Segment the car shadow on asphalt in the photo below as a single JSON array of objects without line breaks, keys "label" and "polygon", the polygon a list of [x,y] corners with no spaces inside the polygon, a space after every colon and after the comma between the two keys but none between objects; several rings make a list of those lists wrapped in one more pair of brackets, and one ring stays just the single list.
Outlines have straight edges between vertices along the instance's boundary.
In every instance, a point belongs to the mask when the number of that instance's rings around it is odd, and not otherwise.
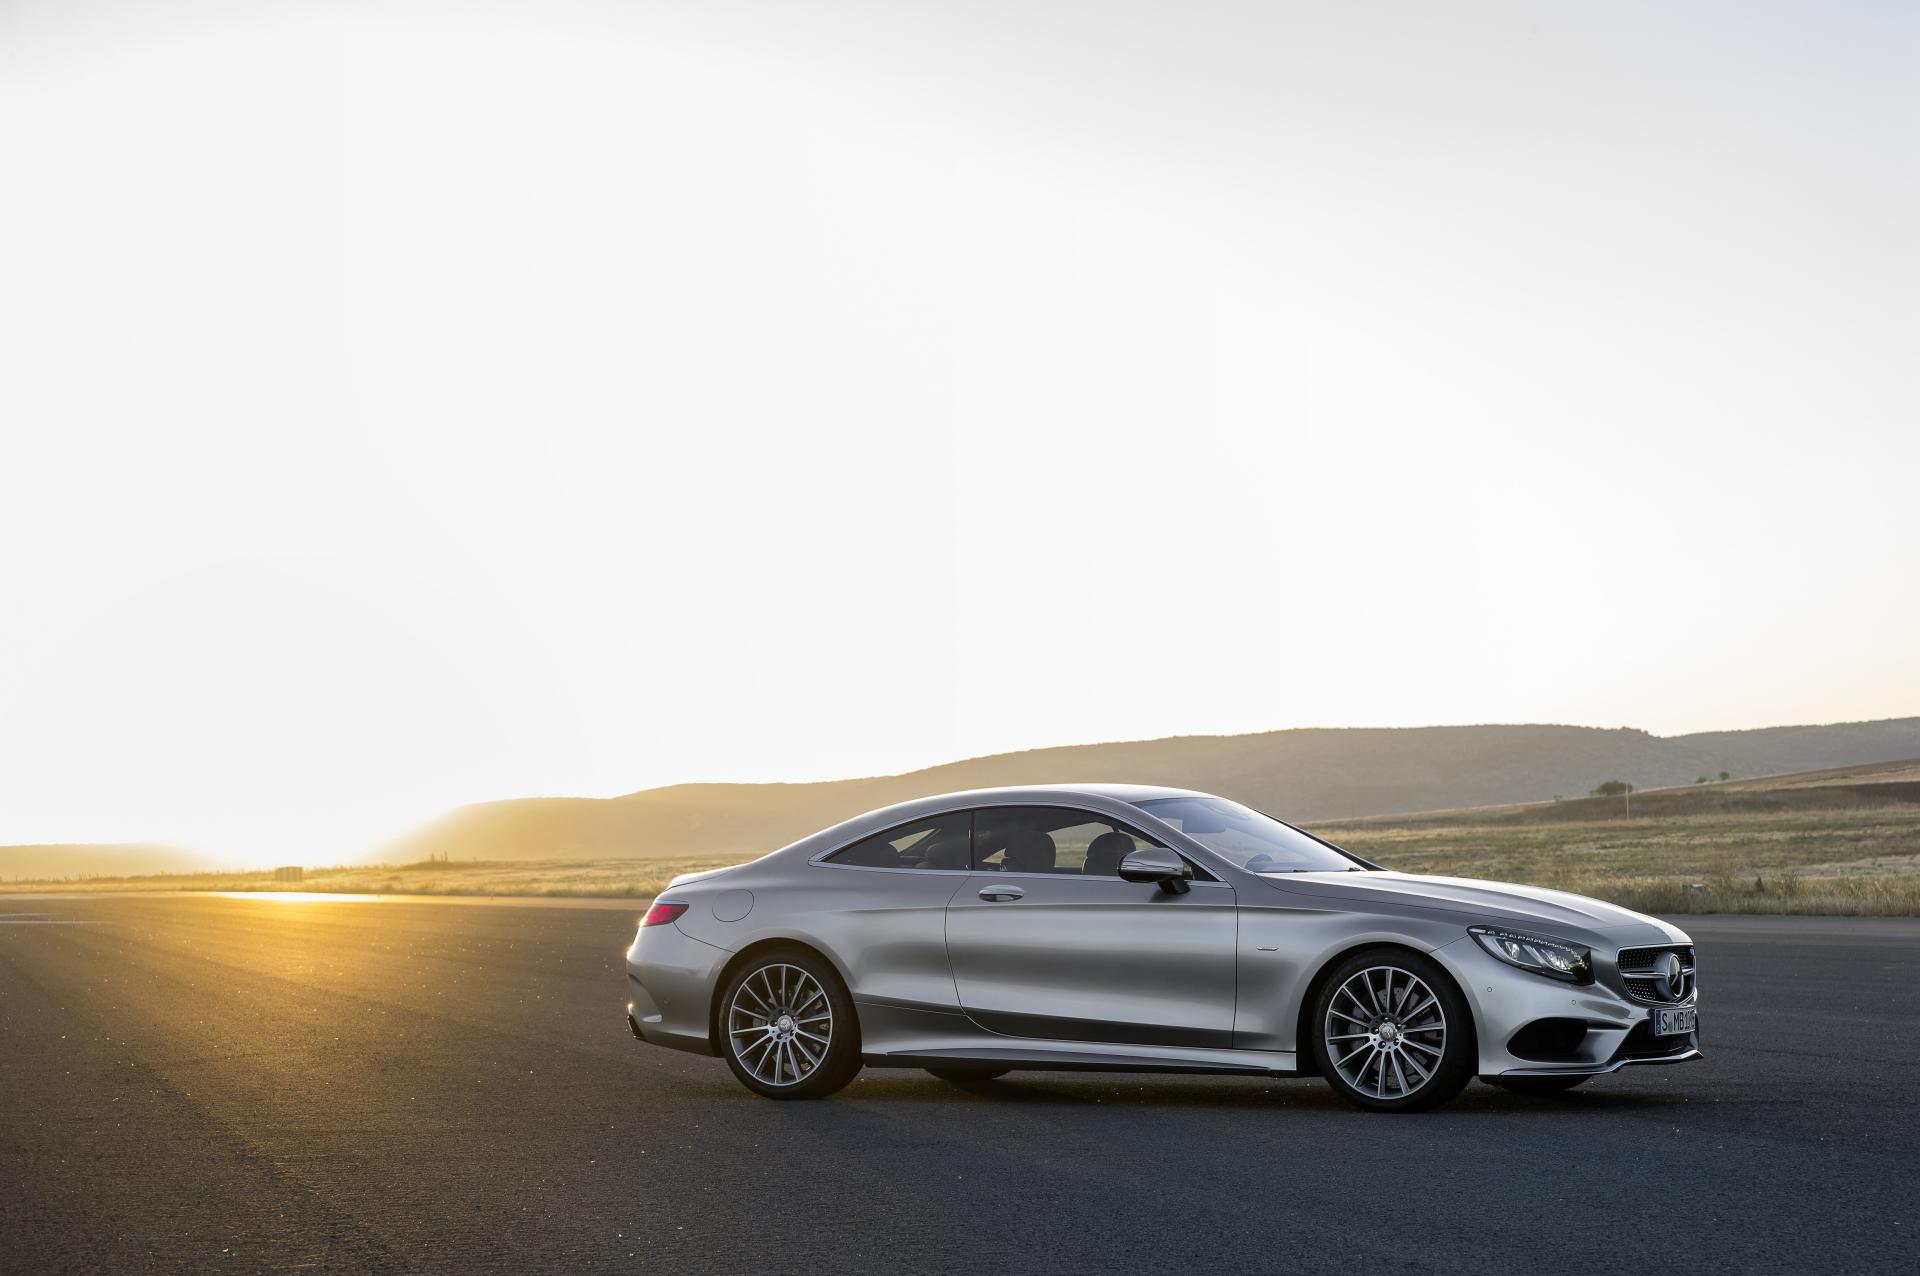
[{"label": "car shadow on asphalt", "polygon": [[[1096,1074],[1034,1072],[981,1081],[952,1082],[904,1070],[868,1069],[843,1091],[819,1103],[777,1106],[815,1108],[847,1101],[897,1103],[907,1108],[932,1104],[949,1108],[983,1104],[1062,1109],[1093,1106],[1153,1109],[1357,1111],[1319,1079],[1199,1078],[1174,1074],[1122,1080]],[[1676,1091],[1587,1089],[1547,1096],[1514,1094],[1477,1081],[1436,1111],[1442,1113],[1467,1111],[1521,1114],[1653,1111],[1687,1104],[1697,1097]],[[738,1086],[730,1076],[720,1076],[711,1088],[687,1086],[707,1098],[732,1098],[744,1103],[770,1102]]]},{"label": "car shadow on asphalt", "polygon": [[[944,1101],[979,1100],[1003,1103],[1066,1106],[1091,1103],[1148,1107],[1243,1108],[1354,1111],[1351,1105],[1318,1079],[1271,1081],[1193,1081],[1106,1083],[1080,1078],[1070,1081],[1045,1079],[1043,1074],[1030,1078],[1011,1077],[976,1083],[935,1082],[928,1084],[903,1078],[866,1091],[862,1097]],[[1661,1092],[1629,1092],[1582,1091],[1550,1096],[1517,1095],[1486,1085],[1472,1084],[1438,1111],[1480,1110],[1523,1111],[1617,1110],[1664,1107],[1687,1101],[1686,1096]]]}]

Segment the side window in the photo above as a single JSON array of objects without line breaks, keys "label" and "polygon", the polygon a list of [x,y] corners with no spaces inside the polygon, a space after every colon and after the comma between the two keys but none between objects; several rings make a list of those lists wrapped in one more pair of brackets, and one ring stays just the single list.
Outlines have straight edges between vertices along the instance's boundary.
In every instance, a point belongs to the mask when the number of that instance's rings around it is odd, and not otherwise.
[{"label": "side window", "polygon": [[976,870],[1117,877],[1120,861],[1137,848],[1156,844],[1142,834],[1110,820],[1076,809],[1043,807],[1001,807],[976,812],[972,863]]},{"label": "side window", "polygon": [[861,867],[963,871],[968,868],[971,812],[944,815],[901,826],[856,842],[829,857],[826,862]]}]

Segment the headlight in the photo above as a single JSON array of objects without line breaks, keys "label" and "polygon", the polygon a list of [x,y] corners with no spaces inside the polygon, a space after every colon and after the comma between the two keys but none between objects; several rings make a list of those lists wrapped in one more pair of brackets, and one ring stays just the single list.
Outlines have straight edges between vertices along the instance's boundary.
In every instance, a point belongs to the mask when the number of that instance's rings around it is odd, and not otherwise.
[{"label": "headlight", "polygon": [[1583,947],[1491,927],[1472,927],[1469,932],[1487,952],[1506,963],[1531,972],[1572,983],[1585,984],[1593,981],[1589,949]]}]

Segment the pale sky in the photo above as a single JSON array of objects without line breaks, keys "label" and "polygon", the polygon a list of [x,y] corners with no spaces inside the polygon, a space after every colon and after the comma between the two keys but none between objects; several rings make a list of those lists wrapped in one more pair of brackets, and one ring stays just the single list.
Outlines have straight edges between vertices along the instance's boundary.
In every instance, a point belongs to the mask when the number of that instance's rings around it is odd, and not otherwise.
[{"label": "pale sky", "polygon": [[681,780],[840,778],[1037,745],[1286,727],[1544,721],[1681,731],[1920,714],[1920,378],[1916,378],[1918,11],[1901,4],[754,2],[167,3],[0,0],[0,842],[165,839],[255,861],[354,853],[460,802],[537,794],[609,795]]}]

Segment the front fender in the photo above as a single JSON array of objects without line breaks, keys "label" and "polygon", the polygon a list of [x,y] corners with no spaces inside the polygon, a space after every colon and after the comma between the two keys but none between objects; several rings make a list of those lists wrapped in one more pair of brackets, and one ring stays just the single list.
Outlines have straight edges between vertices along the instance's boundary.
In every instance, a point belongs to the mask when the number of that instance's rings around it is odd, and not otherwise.
[{"label": "front fender", "polygon": [[1309,906],[1305,896],[1294,896],[1301,906],[1242,908],[1239,923],[1234,1048],[1292,1052],[1307,1060],[1298,1037],[1302,1009],[1321,972],[1350,953],[1369,946],[1392,945],[1427,954],[1461,936],[1462,927],[1410,917],[1357,915],[1343,910]]}]

